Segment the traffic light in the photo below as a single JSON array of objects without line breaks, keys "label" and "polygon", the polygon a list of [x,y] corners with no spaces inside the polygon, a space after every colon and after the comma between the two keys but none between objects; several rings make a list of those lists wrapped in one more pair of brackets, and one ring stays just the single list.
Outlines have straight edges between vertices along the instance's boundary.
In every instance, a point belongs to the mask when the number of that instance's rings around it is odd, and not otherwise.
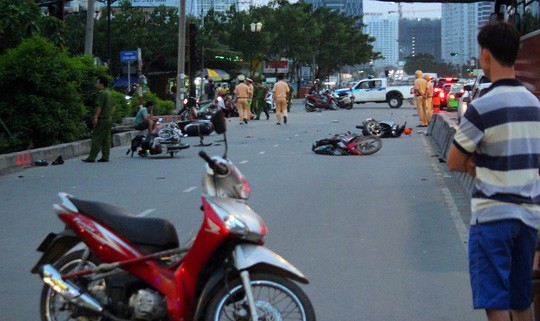
[{"label": "traffic light", "polygon": [[460,55],[459,54],[455,52],[451,52],[450,55],[455,57],[456,56]]}]

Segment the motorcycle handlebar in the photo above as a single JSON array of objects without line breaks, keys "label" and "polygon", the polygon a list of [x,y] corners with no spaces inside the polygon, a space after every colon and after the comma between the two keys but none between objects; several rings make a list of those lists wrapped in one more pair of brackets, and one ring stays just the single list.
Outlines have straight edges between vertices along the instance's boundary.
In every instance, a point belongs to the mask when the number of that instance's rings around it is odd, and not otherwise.
[{"label": "motorcycle handlebar", "polygon": [[210,158],[208,154],[202,150],[199,152],[199,156],[204,159],[215,172],[220,175],[225,175],[229,172],[227,167],[217,163],[211,158]]}]

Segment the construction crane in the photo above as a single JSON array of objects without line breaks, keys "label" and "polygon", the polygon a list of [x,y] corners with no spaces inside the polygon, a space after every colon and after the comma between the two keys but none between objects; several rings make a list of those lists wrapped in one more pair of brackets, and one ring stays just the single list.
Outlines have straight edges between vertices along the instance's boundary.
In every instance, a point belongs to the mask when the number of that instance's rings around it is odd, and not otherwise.
[{"label": "construction crane", "polygon": [[399,20],[402,20],[403,18],[403,14],[404,12],[407,13],[426,12],[437,12],[439,11],[434,9],[420,10],[407,10],[403,11],[401,3],[398,3],[398,10],[394,11],[388,11],[388,14],[393,13],[398,13]]}]

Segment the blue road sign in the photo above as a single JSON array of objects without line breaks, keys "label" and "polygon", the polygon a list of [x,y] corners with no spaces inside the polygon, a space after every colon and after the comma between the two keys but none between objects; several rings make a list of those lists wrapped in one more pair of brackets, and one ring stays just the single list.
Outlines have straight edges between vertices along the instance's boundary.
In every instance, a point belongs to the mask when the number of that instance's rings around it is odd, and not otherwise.
[{"label": "blue road sign", "polygon": [[121,58],[121,62],[130,62],[137,61],[137,51],[121,51],[120,58]]}]

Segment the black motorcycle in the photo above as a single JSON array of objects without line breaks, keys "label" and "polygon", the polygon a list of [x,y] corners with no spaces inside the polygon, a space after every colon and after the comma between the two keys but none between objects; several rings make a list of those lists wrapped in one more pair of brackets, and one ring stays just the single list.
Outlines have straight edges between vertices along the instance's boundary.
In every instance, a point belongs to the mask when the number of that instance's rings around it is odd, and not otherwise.
[{"label": "black motorcycle", "polygon": [[394,122],[390,121],[378,121],[372,118],[369,118],[363,121],[362,125],[357,125],[356,128],[361,129],[364,135],[370,135],[382,138],[395,137],[400,137],[403,133],[406,127],[406,122],[401,126]]}]

